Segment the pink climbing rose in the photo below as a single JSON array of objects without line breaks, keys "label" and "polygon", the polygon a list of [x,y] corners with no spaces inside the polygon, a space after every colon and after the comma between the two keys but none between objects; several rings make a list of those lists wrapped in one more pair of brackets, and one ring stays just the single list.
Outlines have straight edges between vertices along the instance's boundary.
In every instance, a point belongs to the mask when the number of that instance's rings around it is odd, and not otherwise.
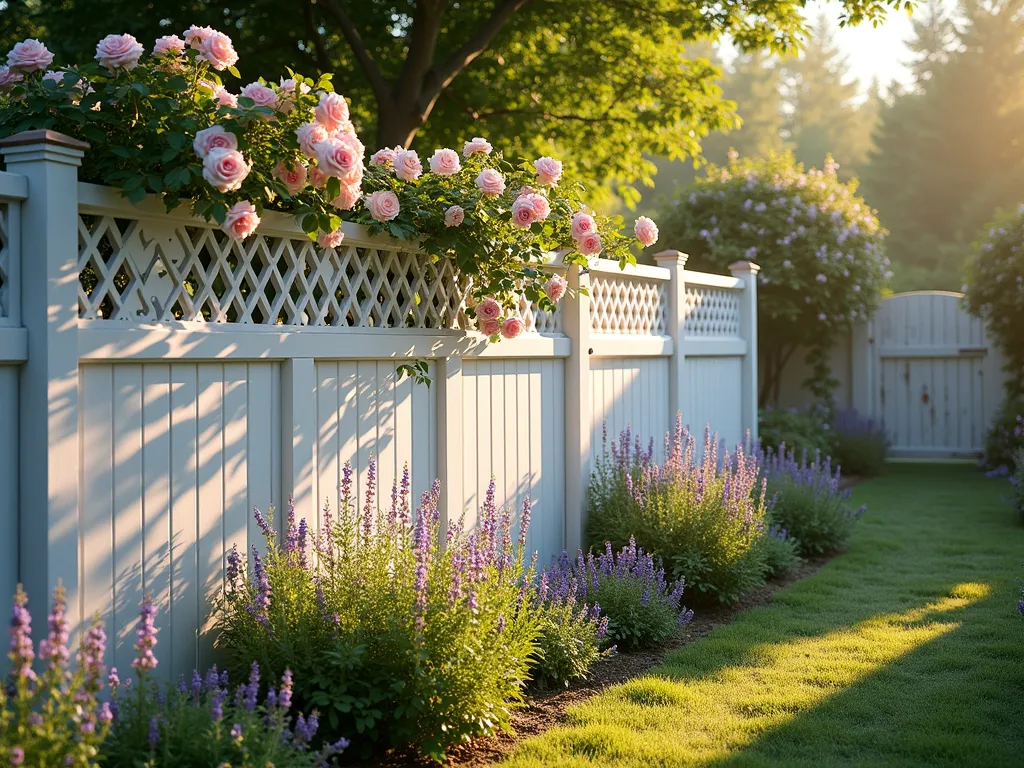
[{"label": "pink climbing rose", "polygon": [[538,183],[542,186],[548,186],[557,184],[561,177],[562,173],[562,162],[546,156],[537,159],[534,163],[538,179]]},{"label": "pink climbing rose", "polygon": [[595,232],[591,232],[580,238],[577,242],[579,252],[586,256],[590,256],[599,254],[603,247],[599,235]]},{"label": "pink climbing rose", "polygon": [[273,109],[277,106],[278,96],[270,87],[258,82],[254,82],[245,86],[240,92],[240,97],[250,98],[254,103],[253,106],[258,107],[267,107]]},{"label": "pink climbing rose", "polygon": [[485,196],[492,197],[500,195],[505,189],[505,182],[503,176],[496,170],[489,168],[485,168],[480,172],[476,178],[475,183]]},{"label": "pink climbing rose", "polygon": [[326,127],[317,122],[306,122],[299,126],[296,133],[300,148],[303,154],[311,158],[316,155],[316,145],[328,139],[330,134]]},{"label": "pink climbing rose", "polygon": [[112,72],[120,68],[131,70],[137,66],[144,49],[135,37],[129,34],[112,34],[106,36],[97,44],[95,58],[100,65]]},{"label": "pink climbing rose", "polygon": [[205,159],[210,151],[217,149],[235,150],[238,146],[237,138],[234,133],[226,130],[220,125],[214,125],[197,132],[193,145],[194,151],[199,158]]},{"label": "pink climbing rose", "polygon": [[359,185],[354,185],[342,184],[338,196],[330,202],[336,209],[348,211],[352,209],[360,199],[361,191]]},{"label": "pink climbing rose", "polygon": [[340,245],[344,238],[343,232],[339,229],[332,232],[321,232],[318,237],[317,241],[320,246],[324,248],[336,248]]},{"label": "pink climbing rose", "polygon": [[283,160],[279,160],[273,169],[273,175],[285,186],[290,196],[294,197],[305,187],[307,179],[307,169],[299,160],[292,161],[291,165],[287,165]]},{"label": "pink climbing rose", "polygon": [[502,326],[499,320],[493,319],[478,319],[478,327],[481,332],[488,337],[492,337],[499,334]]},{"label": "pink climbing rose", "polygon": [[370,163],[375,166],[382,167],[390,167],[395,161],[397,154],[396,150],[391,148],[383,148],[374,153],[370,159]]},{"label": "pink climbing rose", "polygon": [[654,221],[647,217],[641,216],[635,221],[634,233],[643,246],[647,247],[652,245],[657,242],[659,234],[658,229]]},{"label": "pink climbing rose", "polygon": [[7,55],[7,64],[12,71],[27,73],[45,70],[53,62],[54,56],[41,41],[31,38],[15,44]]},{"label": "pink climbing rose", "polygon": [[361,182],[363,174],[363,146],[354,134],[340,133],[315,145],[315,149],[318,165],[323,172],[329,176],[337,177],[343,184],[357,184]]},{"label": "pink climbing rose", "polygon": [[492,297],[486,297],[476,308],[476,313],[478,318],[484,320],[497,320],[500,316],[502,311],[499,303]]},{"label": "pink climbing rose", "polygon": [[460,227],[464,221],[465,217],[464,209],[460,206],[454,205],[445,210],[445,223],[446,227]]},{"label": "pink climbing rose", "polygon": [[241,201],[232,206],[228,211],[222,228],[232,239],[242,240],[250,236],[260,224],[260,219],[254,206],[248,201]]},{"label": "pink climbing rose", "polygon": [[596,223],[592,215],[583,212],[579,212],[574,215],[571,220],[571,236],[578,242],[586,236],[596,232]]},{"label": "pink climbing rose", "polygon": [[400,212],[400,204],[397,195],[393,192],[389,190],[377,190],[367,197],[367,204],[371,217],[378,221],[383,222],[392,220],[398,216]]},{"label": "pink climbing rose", "polygon": [[161,36],[155,41],[153,49],[153,55],[157,57],[169,57],[177,56],[183,53],[185,48],[185,42],[176,35]]},{"label": "pink climbing rose", "polygon": [[220,31],[211,31],[202,41],[200,47],[201,54],[215,70],[222,71],[232,67],[238,60],[238,55],[234,48],[230,37]]},{"label": "pink climbing rose", "polygon": [[202,44],[215,30],[213,28],[206,26],[191,25],[183,34],[185,42],[192,48],[196,50],[201,50]]},{"label": "pink climbing rose", "polygon": [[501,329],[502,336],[507,339],[513,339],[520,335],[524,329],[524,323],[519,317],[508,317],[502,324]]},{"label": "pink climbing rose", "polygon": [[339,94],[331,92],[322,93],[319,103],[315,109],[315,119],[329,131],[337,131],[349,122],[349,107],[344,97]]},{"label": "pink climbing rose", "polygon": [[567,280],[563,277],[559,275],[553,275],[545,286],[545,292],[547,296],[552,302],[556,302],[565,294],[568,284]]},{"label": "pink climbing rose", "polygon": [[482,137],[476,137],[464,144],[463,155],[467,158],[476,153],[482,153],[486,155],[490,155],[492,151],[492,145]]},{"label": "pink climbing rose", "polygon": [[416,151],[403,149],[397,152],[393,164],[395,175],[400,179],[407,182],[414,181],[422,175],[422,165]]},{"label": "pink climbing rose", "polygon": [[239,189],[251,170],[251,166],[246,162],[242,153],[236,150],[222,149],[215,149],[208,152],[203,162],[203,175],[204,179],[222,193],[230,192]]},{"label": "pink climbing rose", "polygon": [[432,172],[439,175],[451,175],[456,173],[461,169],[461,165],[458,153],[451,149],[437,149],[429,159],[429,165]]}]

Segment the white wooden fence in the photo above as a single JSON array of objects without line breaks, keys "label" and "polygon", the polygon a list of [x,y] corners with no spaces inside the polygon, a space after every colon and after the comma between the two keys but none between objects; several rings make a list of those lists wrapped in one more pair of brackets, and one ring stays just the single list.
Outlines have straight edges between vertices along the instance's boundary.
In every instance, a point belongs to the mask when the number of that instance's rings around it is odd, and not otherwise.
[{"label": "white wooden fence", "polygon": [[[587,480],[604,421],[612,435],[628,425],[660,445],[678,410],[698,430],[708,424],[731,444],[756,425],[756,264],[736,263],[731,277],[684,272],[685,256],[671,250],[658,255],[659,266],[627,269],[603,261],[589,272],[567,271],[571,292],[552,316],[521,304],[527,334],[495,345],[467,328],[462,304],[467,289],[445,262],[433,265],[405,244],[376,237],[348,224],[340,249],[319,251],[288,216],[267,214],[257,235],[239,246],[227,240],[216,227],[150,200],[131,207],[113,190],[76,181],[86,144],[39,130],[0,141],[7,169],[0,177],[0,594],[6,599],[19,579],[40,611],[57,579],[64,581],[77,622],[101,614],[113,639],[108,661],[123,667],[130,659],[137,605],[148,591],[160,605],[162,672],[171,675],[209,661],[208,605],[221,586],[224,555],[234,545],[261,544],[250,510],[294,500],[299,513],[315,524],[324,499],[335,499],[344,461],[352,461],[360,494],[366,488],[368,459],[378,457],[380,498],[409,463],[414,493],[441,479],[444,515],[472,521],[492,476],[503,502],[516,503],[528,494],[535,503],[529,545],[546,558],[582,542]],[[415,357],[430,360],[431,388],[396,378],[396,366]]]}]

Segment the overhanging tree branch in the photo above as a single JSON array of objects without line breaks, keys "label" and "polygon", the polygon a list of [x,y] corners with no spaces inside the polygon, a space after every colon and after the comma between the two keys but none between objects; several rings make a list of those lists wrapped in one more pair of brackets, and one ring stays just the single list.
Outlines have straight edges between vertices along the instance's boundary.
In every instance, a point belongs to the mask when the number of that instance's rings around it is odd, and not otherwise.
[{"label": "overhanging tree branch", "polygon": [[338,4],[335,0],[318,0],[339,26],[345,38],[368,80],[381,108],[390,103],[391,98],[390,89],[384,78],[363,41],[359,32],[347,14]]},{"label": "overhanging tree branch", "polygon": [[304,21],[306,25],[307,31],[311,38],[314,46],[314,59],[317,66],[321,72],[328,71],[330,64],[330,60],[323,42],[322,36],[317,28],[313,13],[313,2],[308,2],[304,8]]}]

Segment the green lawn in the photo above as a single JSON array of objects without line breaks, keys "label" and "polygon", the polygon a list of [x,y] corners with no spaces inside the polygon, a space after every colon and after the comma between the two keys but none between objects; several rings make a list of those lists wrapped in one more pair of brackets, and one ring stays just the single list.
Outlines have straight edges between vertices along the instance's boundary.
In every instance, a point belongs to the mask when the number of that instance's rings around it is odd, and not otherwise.
[{"label": "green lawn", "polygon": [[964,465],[897,464],[885,476],[857,487],[852,501],[869,505],[850,550],[810,577],[776,594],[772,605],[742,613],[735,622],[678,651],[648,675],[616,687],[570,710],[567,724],[523,743],[507,761],[512,766],[868,766],[1024,766],[1024,621],[1017,612],[1016,578],[1024,576],[1024,528],[1001,500],[1008,486]]}]

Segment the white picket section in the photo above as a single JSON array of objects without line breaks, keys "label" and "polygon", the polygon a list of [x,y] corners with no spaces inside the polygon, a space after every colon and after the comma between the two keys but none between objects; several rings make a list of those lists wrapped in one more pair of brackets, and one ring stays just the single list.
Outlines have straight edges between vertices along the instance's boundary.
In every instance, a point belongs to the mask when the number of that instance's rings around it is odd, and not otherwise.
[{"label": "white picket section", "polygon": [[[629,267],[599,260],[586,272],[553,259],[548,269],[565,272],[571,291],[550,315],[522,300],[518,308],[527,330],[519,338],[492,344],[469,327],[464,302],[470,285],[444,261],[433,263],[407,245],[347,224],[342,248],[315,249],[289,215],[267,213],[257,234],[242,244],[231,243],[216,226],[150,199],[132,207],[114,190],[74,182],[85,145],[43,130],[0,141],[9,172],[0,177],[0,595],[22,580],[37,607],[59,579],[66,587],[77,628],[96,614],[106,620],[111,640],[108,662],[128,667],[139,601],[150,592],[159,609],[161,675],[171,677],[208,662],[212,652],[211,607],[222,585],[224,559],[233,544],[245,550],[263,543],[251,511],[276,506],[278,527],[289,499],[316,531],[324,502],[335,509],[345,461],[354,466],[354,491],[363,503],[371,458],[377,462],[376,504],[387,507],[392,486],[408,463],[415,497],[440,480],[443,518],[473,526],[492,477],[498,505],[518,508],[528,495],[533,519],[527,543],[545,564],[555,553],[582,545],[588,479],[605,423],[611,436],[628,427],[660,448],[678,410],[698,430],[706,423],[732,442],[757,421],[748,396],[756,390],[756,266],[737,263],[729,277],[686,272],[684,255],[671,251],[658,255],[659,266]],[[431,387],[398,378],[398,365],[426,359]]]}]

